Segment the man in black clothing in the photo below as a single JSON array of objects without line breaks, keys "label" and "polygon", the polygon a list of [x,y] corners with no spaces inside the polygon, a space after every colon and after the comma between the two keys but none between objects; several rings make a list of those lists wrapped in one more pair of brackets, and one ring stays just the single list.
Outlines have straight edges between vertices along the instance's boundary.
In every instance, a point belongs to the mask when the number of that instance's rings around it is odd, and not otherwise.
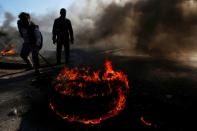
[{"label": "man in black clothing", "polygon": [[57,64],[61,64],[61,58],[62,46],[64,46],[65,54],[65,62],[67,63],[69,62],[70,50],[70,43],[69,43],[70,41],[73,45],[74,41],[72,25],[70,20],[66,18],[66,9],[62,8],[60,11],[60,17],[56,19],[55,20],[53,26],[52,35],[52,39],[54,44],[57,43],[56,58],[57,56]]}]

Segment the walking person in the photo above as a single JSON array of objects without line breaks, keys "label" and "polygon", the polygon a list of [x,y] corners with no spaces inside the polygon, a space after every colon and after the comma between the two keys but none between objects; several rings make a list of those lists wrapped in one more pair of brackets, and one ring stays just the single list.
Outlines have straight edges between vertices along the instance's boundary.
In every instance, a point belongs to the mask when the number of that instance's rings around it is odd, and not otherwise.
[{"label": "walking person", "polygon": [[61,64],[61,58],[62,46],[64,46],[65,56],[65,62],[66,64],[69,63],[70,57],[70,41],[73,45],[74,41],[72,25],[70,20],[66,18],[66,9],[62,8],[60,11],[60,17],[56,19],[55,20],[53,25],[52,34],[52,38],[54,45],[55,43],[57,47],[56,48],[56,53],[57,63],[58,65]]},{"label": "walking person", "polygon": [[[19,19],[17,23],[19,32],[24,41],[20,55],[23,60],[27,63],[28,69],[34,68],[36,76],[40,74],[39,67],[40,66],[39,61],[39,52],[42,47],[42,42],[43,40],[41,32],[40,33],[38,25],[36,25],[31,21],[29,13],[23,12],[18,15]],[[33,66],[32,63],[29,59],[29,54],[32,53]]]}]

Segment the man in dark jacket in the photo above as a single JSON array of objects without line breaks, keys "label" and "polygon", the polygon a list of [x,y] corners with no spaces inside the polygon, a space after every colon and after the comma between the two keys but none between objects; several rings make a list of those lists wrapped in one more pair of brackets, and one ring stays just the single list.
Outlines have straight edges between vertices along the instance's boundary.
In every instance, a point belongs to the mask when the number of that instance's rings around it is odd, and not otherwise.
[{"label": "man in dark jacket", "polygon": [[53,26],[52,35],[53,35],[52,37],[54,45],[56,42],[57,44],[56,54],[57,60],[57,64],[61,64],[61,58],[62,46],[64,46],[65,54],[65,62],[67,63],[69,62],[70,52],[70,43],[69,43],[70,41],[73,45],[74,41],[72,25],[70,20],[66,18],[66,9],[62,8],[60,11],[60,17],[56,19],[55,20]]},{"label": "man in dark jacket", "polygon": [[30,19],[30,15],[28,13],[24,12],[23,12],[19,14],[19,19],[17,23],[18,25],[18,29],[20,34],[23,39],[24,42],[22,48],[20,55],[22,59],[26,62],[29,68],[33,67],[32,66],[32,64],[28,57],[31,52],[32,54],[33,66],[35,70],[36,75],[40,73],[39,70],[39,58],[38,56],[40,48],[41,50],[42,44],[42,35],[37,24],[36,26]]}]

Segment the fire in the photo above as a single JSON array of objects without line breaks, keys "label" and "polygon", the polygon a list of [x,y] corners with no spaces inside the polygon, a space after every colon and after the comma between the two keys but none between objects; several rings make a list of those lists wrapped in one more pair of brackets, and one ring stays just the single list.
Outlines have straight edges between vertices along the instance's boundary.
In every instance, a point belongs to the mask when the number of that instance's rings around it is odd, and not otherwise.
[{"label": "fire", "polygon": [[[92,119],[82,118],[76,115],[71,114],[73,115],[63,113],[57,110],[56,103],[55,103],[51,101],[49,105],[50,109],[55,112],[56,115],[67,121],[72,122],[79,122],[85,124],[98,124],[105,120],[106,120],[117,115],[125,108],[126,100],[127,95],[129,90],[129,83],[126,75],[122,72],[113,70],[112,64],[111,61],[106,61],[104,65],[105,65],[105,71],[103,72],[99,70],[100,71],[93,71],[89,68],[78,69],[78,68],[69,69],[65,67],[56,78],[55,81],[54,87],[55,91],[61,94],[62,95],[74,97],[78,97],[82,99],[90,99],[92,98],[105,96],[113,92],[117,92],[117,98],[113,101],[110,103],[113,104],[113,108],[108,111],[104,114],[102,115],[98,118]],[[108,91],[102,92],[97,91],[101,88],[103,88],[102,85],[107,85],[104,89]],[[85,91],[88,89],[88,92]]]},{"label": "fire", "polygon": [[0,53],[2,56],[6,56],[15,55],[16,53],[15,49],[13,48],[15,47],[14,44],[10,44],[7,48],[2,50]]},{"label": "fire", "polygon": [[5,50],[1,51],[1,54],[2,56],[13,55],[16,53],[15,50],[11,49],[9,50]]}]

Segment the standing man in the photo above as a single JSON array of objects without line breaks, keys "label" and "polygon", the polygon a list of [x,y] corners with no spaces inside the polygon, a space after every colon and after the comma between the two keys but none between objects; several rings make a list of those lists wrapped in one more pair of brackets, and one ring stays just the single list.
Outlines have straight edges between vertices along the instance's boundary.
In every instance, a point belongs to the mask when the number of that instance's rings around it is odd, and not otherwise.
[{"label": "standing man", "polygon": [[24,12],[23,12],[18,15],[19,19],[17,23],[19,32],[24,41],[20,55],[23,60],[27,63],[29,69],[32,68],[32,64],[28,57],[29,57],[29,54],[32,53],[33,67],[35,70],[35,74],[38,75],[40,74],[39,69],[39,56],[38,58],[39,51],[42,47],[42,40],[43,42],[41,31],[40,33],[38,25],[35,25],[30,19],[30,15],[28,13]]},{"label": "standing man", "polygon": [[62,8],[60,11],[60,17],[56,19],[55,20],[53,25],[52,34],[52,39],[54,44],[57,43],[56,54],[57,60],[57,64],[61,64],[61,58],[62,46],[64,46],[65,56],[65,63],[69,63],[70,51],[70,43],[69,43],[70,41],[73,45],[74,41],[72,25],[70,20],[66,18],[66,9]]}]

